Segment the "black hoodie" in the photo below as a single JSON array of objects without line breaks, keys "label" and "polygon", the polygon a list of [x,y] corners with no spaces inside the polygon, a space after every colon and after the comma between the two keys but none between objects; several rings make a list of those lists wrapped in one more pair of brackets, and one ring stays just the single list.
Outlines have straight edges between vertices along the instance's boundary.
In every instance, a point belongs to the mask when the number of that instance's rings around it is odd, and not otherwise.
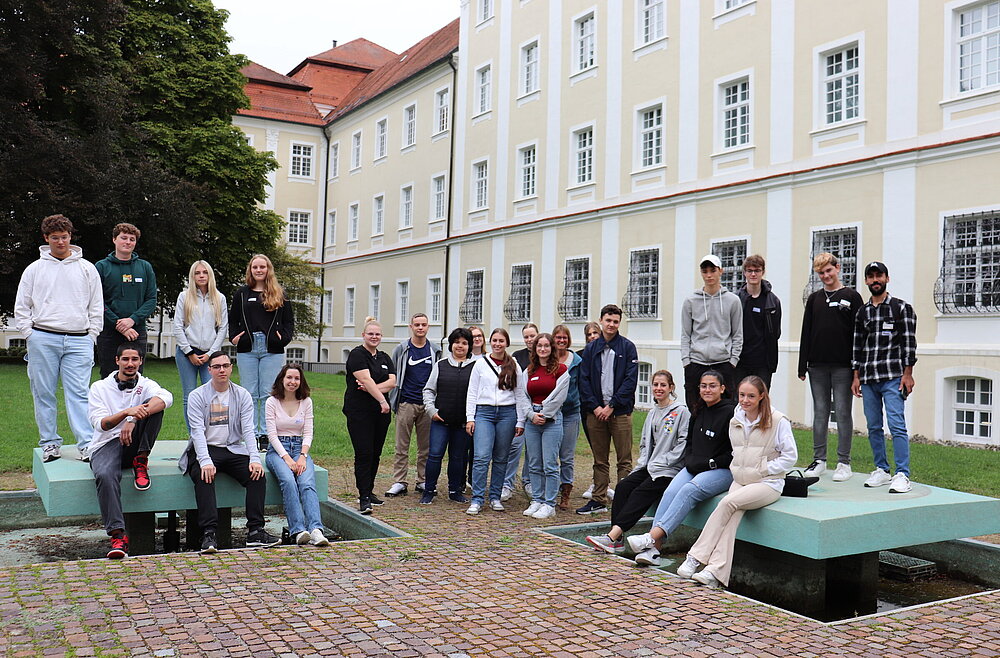
[{"label": "black hoodie", "polygon": [[736,406],[733,400],[725,398],[711,407],[702,406],[694,412],[690,422],[684,460],[687,471],[694,475],[711,469],[710,459],[714,460],[715,468],[729,468],[732,458],[732,447],[729,435],[729,423],[734,415]]}]

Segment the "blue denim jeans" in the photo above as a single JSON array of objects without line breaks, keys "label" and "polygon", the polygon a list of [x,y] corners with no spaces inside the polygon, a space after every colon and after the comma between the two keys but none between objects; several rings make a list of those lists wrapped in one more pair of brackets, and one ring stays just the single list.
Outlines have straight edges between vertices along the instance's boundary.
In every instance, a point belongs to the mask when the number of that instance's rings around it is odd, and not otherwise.
[{"label": "blue denim jeans", "polygon": [[75,437],[77,446],[83,451],[95,432],[88,419],[88,394],[93,365],[94,343],[89,336],[63,336],[34,330],[27,342],[27,370],[34,407],[34,414],[40,437],[39,446],[62,445],[63,440],[57,433],[57,412],[56,395],[57,383],[61,377],[63,387],[65,406],[70,428]]},{"label": "blue denim jeans", "polygon": [[183,400],[183,406],[184,420],[190,433],[190,425],[187,418],[187,414],[188,398],[190,394],[198,385],[199,377],[201,385],[210,381],[210,373],[207,361],[201,366],[194,366],[178,346],[175,352],[175,358],[182,388]]},{"label": "blue denim jeans", "polygon": [[528,465],[532,492],[532,500],[554,507],[559,488],[560,480],[559,458],[563,432],[562,413],[557,413],[553,419],[541,426],[526,420],[524,433],[526,450],[526,461]]},{"label": "blue denim jeans", "polygon": [[563,414],[562,423],[562,441],[559,449],[560,479],[560,484],[572,484],[574,480],[574,465],[575,451],[581,423],[581,416],[578,412],[570,414]]},{"label": "blue denim jeans", "polygon": [[901,378],[895,378],[890,380],[861,385],[864,411],[867,422],[868,436],[876,466],[886,472],[890,472],[886,451],[883,418],[883,405],[891,436],[896,472],[901,472],[909,476],[909,443],[904,414],[905,402],[899,389]]},{"label": "blue denim jeans", "polygon": [[429,452],[425,468],[425,478],[424,485],[426,491],[436,492],[444,455],[447,450],[448,456],[448,493],[463,493],[465,486],[466,450],[469,437],[464,428],[452,428],[438,421],[431,420],[429,442]]},{"label": "blue denim jeans", "polygon": [[[282,493],[285,514],[292,537],[303,531],[322,528],[318,495],[316,489],[314,463],[307,454],[305,471],[296,476],[274,449],[269,446],[265,458],[268,468],[278,480]],[[302,437],[278,436],[279,441],[293,460],[297,460],[301,452]]]},{"label": "blue denim jeans", "polygon": [[265,424],[264,406],[266,399],[269,395],[275,380],[285,362],[284,353],[272,354],[267,351],[266,336],[261,332],[254,332],[252,336],[252,348],[249,353],[237,353],[237,364],[239,372],[240,383],[250,394],[254,402],[255,434],[261,435],[266,433]]},{"label": "blue denim jeans", "polygon": [[472,503],[484,504],[487,491],[487,479],[492,461],[492,475],[489,488],[489,500],[500,500],[511,442],[515,432],[517,420],[517,413],[514,405],[499,406],[485,405],[477,405],[475,416],[473,469],[472,474]]},{"label": "blue denim jeans", "polygon": [[653,526],[660,527],[668,536],[681,525],[685,517],[698,503],[728,490],[733,482],[731,471],[727,469],[714,469],[691,475],[685,467],[674,477],[663,494],[654,516]]},{"label": "blue denim jeans", "polygon": [[530,481],[528,463],[526,458],[522,465],[521,455],[524,450],[525,438],[523,434],[520,436],[516,436],[512,439],[508,456],[504,486],[514,489],[518,470],[520,465],[522,485]]}]

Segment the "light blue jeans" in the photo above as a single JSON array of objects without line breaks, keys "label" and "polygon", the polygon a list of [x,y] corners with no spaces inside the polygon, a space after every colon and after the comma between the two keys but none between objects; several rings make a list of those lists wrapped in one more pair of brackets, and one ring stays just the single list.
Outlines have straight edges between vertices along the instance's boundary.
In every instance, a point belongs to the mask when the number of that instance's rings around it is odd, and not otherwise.
[{"label": "light blue jeans", "polygon": [[572,484],[574,480],[574,467],[575,451],[581,423],[581,415],[578,413],[564,414],[562,418],[562,441],[559,449],[560,479],[560,484]]},{"label": "light blue jeans", "polygon": [[529,473],[529,469],[527,459],[525,459],[522,466],[521,455],[524,450],[525,438],[523,434],[522,435],[513,437],[508,455],[504,486],[514,490],[517,473],[520,465],[522,485],[530,482]]},{"label": "light blue jeans", "polygon": [[894,459],[897,473],[901,472],[909,476],[909,443],[904,414],[905,402],[899,389],[901,379],[897,377],[890,380],[861,385],[864,411],[867,422],[868,436],[876,466],[886,472],[890,472],[886,451],[883,418],[883,404],[892,440]]},{"label": "light blue jeans", "polygon": [[507,466],[507,460],[517,421],[517,413],[514,405],[497,406],[487,405],[477,405],[475,417],[475,427],[473,437],[472,502],[484,505],[487,486],[487,479],[492,461],[492,475],[489,488],[489,501],[500,499]]},{"label": "light blue jeans", "polygon": [[252,348],[249,353],[237,353],[237,362],[241,386],[248,390],[254,402],[255,432],[258,435],[266,434],[265,423],[264,404],[269,395],[275,380],[285,362],[284,353],[272,354],[267,351],[265,334],[261,332],[254,332],[252,336]]},{"label": "light blue jeans", "polygon": [[39,446],[62,445],[63,440],[57,433],[57,416],[56,391],[58,382],[61,377],[68,420],[79,450],[83,450],[91,440],[94,432],[88,417],[88,395],[94,356],[94,343],[89,336],[66,336],[37,331],[33,331],[27,342],[27,370],[34,407],[35,420],[39,431]]},{"label": "light blue jeans", "polygon": [[[273,448],[269,446],[265,458],[267,466],[277,479],[281,488],[286,519],[289,525],[289,530],[292,537],[304,531],[322,528],[318,495],[316,489],[314,464],[310,456],[306,455],[306,469],[297,477]],[[301,452],[302,437],[281,436],[277,437],[288,454],[293,460],[297,460]]]},{"label": "light blue jeans", "polygon": [[562,413],[560,412],[550,421],[540,426],[526,420],[524,434],[526,450],[526,460],[529,470],[533,501],[554,507],[560,484],[559,456],[563,433]]},{"label": "light blue jeans", "polygon": [[199,377],[201,385],[210,381],[210,372],[207,362],[200,366],[194,366],[178,346],[175,352],[175,360],[178,369],[183,395],[183,409],[185,422],[190,433],[190,426],[187,417],[188,398],[190,394],[198,385]]},{"label": "light blue jeans", "polygon": [[724,492],[728,491],[733,481],[730,469],[713,469],[693,475],[684,467],[672,480],[663,494],[654,516],[653,526],[660,527],[668,536],[681,525],[684,519],[698,503]]}]

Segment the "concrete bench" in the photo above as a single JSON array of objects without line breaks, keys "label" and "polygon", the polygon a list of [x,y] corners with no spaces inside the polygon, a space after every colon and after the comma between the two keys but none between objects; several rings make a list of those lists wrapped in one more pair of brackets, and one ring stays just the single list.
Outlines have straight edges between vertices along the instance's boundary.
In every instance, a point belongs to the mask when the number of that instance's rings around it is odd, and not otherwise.
[{"label": "concrete bench", "polygon": [[[908,494],[888,494],[888,487],[864,488],[864,477],[858,473],[848,482],[834,483],[829,472],[809,489],[809,498],[782,497],[770,506],[745,513],[738,530],[736,551],[730,589],[808,615],[824,610],[850,608],[860,614],[875,612],[878,577],[878,551],[887,550],[1000,532],[1000,500],[916,483]],[[701,530],[723,495],[699,505],[685,520],[684,524]],[[687,546],[672,547],[684,551]]]},{"label": "concrete bench", "polygon": [[[177,463],[187,445],[187,441],[157,441],[150,456],[149,469],[152,486],[148,491],[138,491],[133,487],[131,469],[124,470],[122,476],[122,505],[130,541],[130,553],[149,554],[155,550],[155,513],[168,512],[168,528],[164,543],[166,550],[178,550],[179,534],[176,528],[176,510],[187,510],[188,547],[200,546],[200,532],[192,533],[190,528],[197,527],[197,508],[193,485],[189,477],[178,470]],[[73,516],[100,516],[95,481],[89,464],[79,461],[75,447],[70,446],[63,449],[61,459],[47,463],[42,462],[41,448],[34,449],[32,474],[47,515],[52,517]],[[231,508],[245,506],[245,489],[229,476],[220,473],[215,484],[219,516],[218,539],[221,547],[231,547]],[[279,482],[266,467],[266,505],[282,505],[282,498]],[[315,469],[316,488],[321,500],[326,500],[328,488],[328,471],[317,465]]]}]

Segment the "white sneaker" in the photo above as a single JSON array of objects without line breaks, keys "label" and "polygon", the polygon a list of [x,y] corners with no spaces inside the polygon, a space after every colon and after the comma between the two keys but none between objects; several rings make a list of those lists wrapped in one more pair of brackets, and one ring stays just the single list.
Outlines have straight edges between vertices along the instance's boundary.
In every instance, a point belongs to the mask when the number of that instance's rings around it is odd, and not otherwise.
[{"label": "white sneaker", "polygon": [[530,499],[532,496],[532,488],[530,483],[528,482],[527,482],[523,484],[523,489],[526,496]]},{"label": "white sneaker", "polygon": [[660,565],[660,557],[658,551],[654,548],[650,548],[641,552],[635,556],[635,561],[637,565],[659,567]]},{"label": "white sneaker", "polygon": [[637,554],[649,549],[655,547],[655,543],[650,533],[645,533],[627,537],[627,543],[632,551]]},{"label": "white sneaker", "polygon": [[911,489],[911,484],[907,474],[898,471],[892,478],[888,493],[908,493]]},{"label": "white sneaker", "polygon": [[590,499],[592,498],[593,490],[594,487],[592,483],[582,494],[582,498],[586,499]]},{"label": "white sneaker", "polygon": [[397,482],[391,485],[390,488],[384,493],[388,497],[395,497],[401,495],[406,495],[407,491],[407,488],[405,484]]},{"label": "white sneaker", "polygon": [[53,444],[48,444],[42,448],[43,462],[47,463],[59,459],[61,456],[61,450],[59,445]]},{"label": "white sneaker", "polygon": [[503,505],[500,500],[495,499],[490,501],[490,507],[493,511],[500,512],[506,511]]},{"label": "white sneaker", "polygon": [[295,540],[297,545],[305,545],[311,540],[311,536],[309,532],[304,530],[296,534]]},{"label": "white sneaker", "polygon": [[540,507],[542,507],[542,503],[534,501],[521,513],[525,516],[532,516],[536,512],[537,512]]},{"label": "white sneaker", "polygon": [[513,494],[512,489],[508,486],[505,485],[502,489],[500,500],[503,502],[509,501]]},{"label": "white sneaker", "polygon": [[841,463],[839,462],[831,479],[835,482],[843,482],[850,479],[853,475],[853,472],[849,464]]},{"label": "white sneaker", "polygon": [[608,500],[613,500],[615,495],[615,491],[613,488],[609,487],[607,489],[607,496]]},{"label": "white sneaker", "polygon": [[556,510],[554,506],[550,506],[546,504],[542,504],[537,511],[532,514],[532,518],[539,519],[545,519],[552,518],[556,516]]},{"label": "white sneaker", "polygon": [[89,463],[90,461],[90,456],[89,451],[85,445],[83,448],[78,448],[78,454],[77,459],[82,462]]},{"label": "white sneaker", "polygon": [[690,580],[701,566],[700,562],[692,556],[688,555],[685,560],[676,572],[678,576]]},{"label": "white sneaker", "polygon": [[709,570],[703,570],[691,576],[693,580],[714,589],[721,587],[721,584],[715,576]]},{"label": "white sneaker", "polygon": [[890,483],[892,479],[888,473],[880,468],[876,468],[870,475],[863,485],[866,487],[872,488],[886,485]]},{"label": "white sneaker", "polygon": [[482,506],[480,503],[476,503],[474,502],[468,507],[465,513],[469,515],[477,515],[480,513]]},{"label": "white sneaker", "polygon": [[814,460],[805,470],[803,474],[806,477],[818,477],[827,471],[826,460]]},{"label": "white sneaker", "polygon": [[316,528],[311,531],[309,543],[314,546],[328,546],[330,542],[323,533],[321,528]]}]

